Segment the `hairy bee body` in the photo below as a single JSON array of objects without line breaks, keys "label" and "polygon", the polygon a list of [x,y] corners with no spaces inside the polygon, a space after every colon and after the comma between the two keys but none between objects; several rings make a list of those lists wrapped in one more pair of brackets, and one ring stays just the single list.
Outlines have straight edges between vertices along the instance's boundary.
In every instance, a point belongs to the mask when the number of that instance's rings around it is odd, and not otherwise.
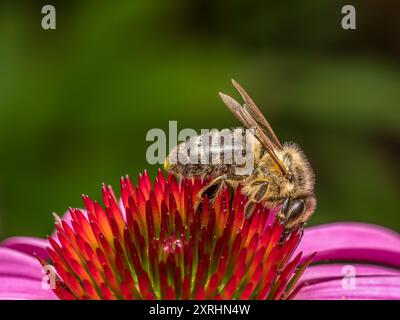
[{"label": "hairy bee body", "polygon": [[[236,174],[239,168],[246,166],[246,163],[239,163],[235,154],[239,153],[242,157],[246,151],[246,129],[242,128],[237,128],[233,130],[232,139],[228,144],[224,139],[228,130],[219,131],[215,130],[205,134],[192,137],[191,138],[175,147],[167,157],[164,164],[165,169],[179,176],[196,177],[209,177],[213,178],[224,175],[231,177],[236,176],[237,179],[243,179],[245,176]],[[255,146],[249,146],[253,149],[249,151],[255,154],[256,150],[261,148],[260,142],[253,140]],[[231,142],[240,141],[240,145]]]},{"label": "hairy bee body", "polygon": [[[279,216],[285,224],[285,228],[289,229],[305,223],[315,210],[316,202],[314,191],[315,178],[314,173],[308,160],[299,146],[293,142],[281,144],[267,121],[258,108],[242,87],[233,80],[234,85],[243,97],[245,104],[241,105],[234,99],[224,94],[219,94],[226,105],[246,128],[238,128],[233,131],[232,142],[223,131],[213,131],[209,133],[193,137],[175,147],[167,157],[165,163],[166,170],[179,176],[190,177],[208,177],[212,180],[204,189],[214,186],[219,190],[226,186],[235,188],[238,184],[242,184],[242,191],[248,198],[247,210],[255,203],[261,203],[271,208],[280,207]],[[247,139],[252,136],[256,139]]]},{"label": "hairy bee body", "polygon": [[[243,193],[253,202],[261,202],[270,207],[275,207],[284,204],[286,199],[306,199],[308,209],[301,217],[301,221],[307,220],[315,208],[315,200],[313,197],[315,179],[313,171],[305,155],[298,145],[294,143],[284,143],[282,150],[276,150],[277,156],[285,165],[291,173],[292,177],[288,179],[281,174],[278,167],[259,141],[254,138],[254,145],[252,149],[254,158],[254,168],[249,175],[236,175],[236,169],[243,167],[243,163],[237,163],[229,155],[236,151],[234,146],[213,145],[214,153],[214,158],[220,159],[212,164],[212,157],[208,158],[210,163],[190,163],[190,156],[187,152],[190,148],[197,144],[199,152],[206,152],[201,147],[201,141],[209,136],[200,135],[178,145],[168,156],[164,165],[166,170],[178,176],[185,177],[209,177],[214,180],[220,178],[221,185],[225,184],[231,187],[235,187],[239,184],[243,185]],[[187,162],[181,163],[175,159],[185,157]],[[300,219],[292,222],[289,226],[299,223]],[[209,157],[208,154],[201,154],[200,157]],[[245,150],[244,146],[236,149]],[[227,153],[229,157],[224,157]]]}]

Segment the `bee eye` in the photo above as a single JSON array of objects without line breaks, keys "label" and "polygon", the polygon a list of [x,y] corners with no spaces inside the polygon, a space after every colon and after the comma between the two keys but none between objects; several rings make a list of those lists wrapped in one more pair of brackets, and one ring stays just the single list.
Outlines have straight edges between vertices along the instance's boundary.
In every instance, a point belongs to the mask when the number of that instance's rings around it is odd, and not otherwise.
[{"label": "bee eye", "polygon": [[291,205],[290,215],[289,213],[290,219],[296,218],[302,214],[304,212],[305,208],[305,204],[303,200],[295,200],[292,206]]}]

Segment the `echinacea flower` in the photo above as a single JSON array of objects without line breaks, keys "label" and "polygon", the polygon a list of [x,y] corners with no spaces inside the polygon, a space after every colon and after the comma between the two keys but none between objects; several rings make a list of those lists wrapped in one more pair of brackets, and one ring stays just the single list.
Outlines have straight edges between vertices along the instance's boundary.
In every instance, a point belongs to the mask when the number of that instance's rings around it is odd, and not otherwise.
[{"label": "echinacea flower", "polygon": [[[56,223],[57,235],[48,238],[50,263],[56,274],[54,293],[61,299],[279,299],[289,296],[298,278],[310,261],[309,257],[300,266],[301,252],[291,259],[302,233],[298,228],[288,235],[284,235],[284,226],[275,219],[274,211],[258,205],[251,216],[246,219],[244,209],[246,199],[238,188],[232,199],[227,189],[218,194],[211,204],[207,196],[199,199],[198,194],[206,182],[200,179],[181,179],[179,184],[171,174],[166,181],[160,170],[153,186],[147,174],[139,176],[138,188],[134,188],[128,177],[121,179],[121,205],[117,200],[112,189],[102,185],[104,207],[83,195],[85,210],[69,209],[70,221],[60,220]],[[41,258],[42,265],[47,267],[47,262]]]},{"label": "echinacea flower", "polygon": [[396,300],[400,299],[400,234],[380,226],[350,222],[346,222],[312,227],[307,229],[297,250],[305,252],[317,250],[318,252],[313,259],[313,264],[305,272],[300,281],[296,299],[369,299],[391,299]]},{"label": "echinacea flower", "polygon": [[[238,188],[232,196],[225,190],[211,203],[207,197],[199,199],[199,191],[205,182],[198,179],[184,179],[178,182],[170,175],[166,180],[160,171],[153,185],[146,173],[140,176],[136,189],[127,177],[121,178],[121,201],[117,200],[111,187],[103,186],[103,206],[83,195],[85,209],[71,209],[63,219],[57,219],[55,234],[47,240],[17,237],[5,240],[0,247],[0,299],[223,299],[281,299],[400,298],[400,239],[398,234],[380,227],[360,224],[336,224],[306,229],[301,243],[302,232],[298,228],[283,236],[283,227],[275,218],[276,209],[267,209],[260,205],[255,207],[249,218],[244,215],[245,198]],[[33,255],[34,251],[47,272],[54,275],[54,292],[46,288],[48,278]],[[342,268],[352,266],[356,273],[354,278],[346,278]],[[354,281],[350,286],[343,285],[345,281]],[[318,264],[327,261],[331,264]]]}]

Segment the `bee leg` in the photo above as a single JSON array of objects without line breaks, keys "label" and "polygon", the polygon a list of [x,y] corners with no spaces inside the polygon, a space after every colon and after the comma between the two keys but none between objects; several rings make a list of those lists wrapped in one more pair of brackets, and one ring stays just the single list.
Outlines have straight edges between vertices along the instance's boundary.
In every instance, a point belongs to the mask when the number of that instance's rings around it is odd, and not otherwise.
[{"label": "bee leg", "polygon": [[299,229],[299,231],[302,235],[304,233],[304,229],[306,224],[306,222],[304,222],[300,224]]},{"label": "bee leg", "polygon": [[[290,228],[285,228],[285,229],[281,236],[280,241],[281,242],[283,242],[296,227],[294,226]],[[307,223],[300,223],[298,226],[298,232],[301,234],[305,233],[304,232],[305,224]]]},{"label": "bee leg", "polygon": [[[198,194],[198,197],[201,199],[207,191],[209,191],[210,188],[217,186],[216,188],[217,192],[218,193],[224,183],[223,184],[224,180],[228,177],[225,175],[221,175],[223,176],[219,176],[213,180],[208,184],[201,189]],[[214,198],[214,197],[215,196],[211,197]],[[221,186],[218,186],[219,185]]]},{"label": "bee leg", "polygon": [[290,199],[288,196],[283,202],[282,206],[280,210],[277,215],[277,216],[280,220],[282,222],[285,224],[287,223],[289,216],[288,217],[288,212],[290,204]]},{"label": "bee leg", "polygon": [[247,202],[245,206],[245,210],[244,208],[246,218],[250,216],[253,209],[255,205],[255,202],[251,200],[247,201]]},{"label": "bee leg", "polygon": [[282,243],[283,243],[286,238],[287,238],[292,231],[293,229],[293,227],[288,229],[284,228],[286,229],[282,232],[281,237],[279,242]]},{"label": "bee leg", "polygon": [[256,204],[257,203],[259,203],[263,198],[268,189],[268,182],[262,182],[258,190],[254,196],[255,197],[250,198],[246,204],[245,209],[246,217],[250,216],[252,210]]}]

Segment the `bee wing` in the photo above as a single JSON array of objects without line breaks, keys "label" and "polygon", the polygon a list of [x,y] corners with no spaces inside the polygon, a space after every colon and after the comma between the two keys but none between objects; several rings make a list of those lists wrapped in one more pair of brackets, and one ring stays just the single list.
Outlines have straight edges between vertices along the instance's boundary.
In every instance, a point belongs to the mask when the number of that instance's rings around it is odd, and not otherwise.
[{"label": "bee wing", "polygon": [[242,106],[236,100],[229,96],[225,94],[220,92],[219,94],[224,103],[228,108],[239,120],[245,128],[252,128],[252,127],[246,118],[244,114],[244,110]]},{"label": "bee wing", "polygon": [[238,91],[242,97],[245,103],[243,107],[249,112],[255,121],[260,124],[266,133],[270,138],[277,148],[282,149],[282,145],[274,132],[272,128],[260,110],[256,105],[247,92],[232,78],[232,83]]},{"label": "bee wing", "polygon": [[264,147],[284,175],[288,174],[287,170],[285,166],[281,161],[276,154],[274,150],[275,149],[274,145],[264,131],[250,113],[249,111],[239,104],[236,100],[229,96],[222,93],[219,93],[224,103],[239,120],[245,128],[254,129],[254,134],[256,137]]}]

